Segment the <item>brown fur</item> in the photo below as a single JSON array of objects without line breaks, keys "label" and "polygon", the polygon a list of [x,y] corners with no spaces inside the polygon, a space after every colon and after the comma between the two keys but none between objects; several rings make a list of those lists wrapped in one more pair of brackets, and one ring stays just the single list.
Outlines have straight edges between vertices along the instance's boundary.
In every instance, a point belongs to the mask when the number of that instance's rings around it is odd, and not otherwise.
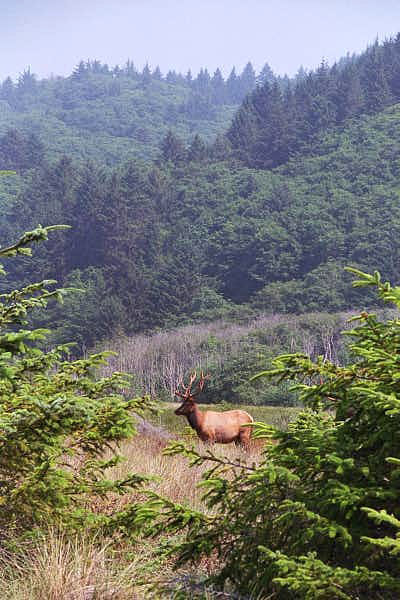
[{"label": "brown fur", "polygon": [[214,443],[229,443],[234,442],[243,446],[248,447],[251,435],[251,427],[247,425],[252,423],[253,419],[250,414],[242,410],[233,410],[221,412],[213,411],[201,411],[196,403],[190,396],[175,410],[175,414],[186,416],[191,427],[195,429],[200,439],[205,442]]}]

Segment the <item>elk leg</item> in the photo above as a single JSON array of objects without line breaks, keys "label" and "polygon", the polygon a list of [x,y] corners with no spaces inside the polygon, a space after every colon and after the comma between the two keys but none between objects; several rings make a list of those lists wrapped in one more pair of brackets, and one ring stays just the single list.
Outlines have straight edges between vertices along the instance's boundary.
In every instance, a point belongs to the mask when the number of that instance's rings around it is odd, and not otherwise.
[{"label": "elk leg", "polygon": [[247,427],[246,428],[240,429],[238,438],[235,441],[236,444],[241,446],[245,449],[249,449],[250,440],[251,432],[251,428]]}]

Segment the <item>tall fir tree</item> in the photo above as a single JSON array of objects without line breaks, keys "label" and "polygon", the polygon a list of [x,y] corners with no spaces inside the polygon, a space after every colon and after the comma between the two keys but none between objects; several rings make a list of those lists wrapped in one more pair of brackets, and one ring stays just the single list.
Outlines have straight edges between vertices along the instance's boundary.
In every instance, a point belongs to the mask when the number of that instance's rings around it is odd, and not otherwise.
[{"label": "tall fir tree", "polygon": [[241,98],[240,84],[240,80],[236,72],[235,66],[233,67],[230,73],[226,82],[226,86],[228,101],[229,103],[234,104],[240,102]]},{"label": "tall fir tree", "polygon": [[163,139],[161,143],[161,157],[163,161],[167,162],[171,162],[177,164],[184,159],[185,151],[183,143],[179,137],[170,130]]},{"label": "tall fir tree", "polygon": [[265,64],[260,72],[257,77],[256,80],[257,85],[262,85],[266,82],[271,85],[274,83],[275,77],[273,71],[268,63],[265,63]]},{"label": "tall fir tree", "polygon": [[153,80],[154,79],[158,81],[161,81],[163,78],[162,73],[159,66],[158,67],[158,64],[152,73]]},{"label": "tall fir tree", "polygon": [[240,85],[241,93],[242,97],[243,97],[250,93],[254,88],[256,84],[256,75],[255,71],[251,62],[248,62],[244,68],[240,76]]},{"label": "tall fir tree", "polygon": [[196,134],[191,143],[188,150],[188,160],[198,162],[203,161],[207,156],[207,149],[206,145],[200,136]]},{"label": "tall fir tree", "polygon": [[362,76],[365,98],[365,107],[367,111],[372,113],[381,110],[391,102],[391,94],[386,76],[383,59],[383,53],[381,48],[377,42],[366,52],[363,58],[362,71]]},{"label": "tall fir tree", "polygon": [[225,103],[226,99],[226,88],[224,80],[221,72],[219,68],[215,72],[210,82],[211,88],[211,97],[214,104],[220,105]]}]

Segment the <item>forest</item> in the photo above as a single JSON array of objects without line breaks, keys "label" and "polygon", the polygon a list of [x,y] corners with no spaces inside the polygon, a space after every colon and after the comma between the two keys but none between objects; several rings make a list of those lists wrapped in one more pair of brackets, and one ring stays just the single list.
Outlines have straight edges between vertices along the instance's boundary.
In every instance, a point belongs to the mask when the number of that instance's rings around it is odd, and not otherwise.
[{"label": "forest", "polygon": [[[231,75],[221,86],[227,95],[233,80],[243,85],[235,100],[250,91],[225,134],[221,131],[211,142],[197,133],[188,138],[169,128],[160,142],[154,159],[132,158],[112,167],[87,155],[81,161],[64,146],[64,155],[57,159],[44,130],[41,135],[21,129],[7,129],[0,139],[1,167],[17,169],[17,176],[2,179],[2,242],[37,225],[71,224],[71,231],[60,233],[39,253],[32,275],[39,279],[49,275],[64,285],[86,290],[86,294],[69,298],[62,314],[52,316],[63,342],[71,336],[70,327],[87,347],[121,329],[127,335],[189,320],[259,312],[343,311],[362,301],[343,270],[344,265],[381,270],[385,277],[398,281],[398,175],[398,150],[400,139],[396,101],[400,43],[397,39],[373,45],[362,56],[348,57],[330,68],[323,63],[317,70],[288,81],[274,77],[267,65],[257,79],[250,63],[239,77]],[[106,79],[143,87],[146,71],[139,75],[130,63],[119,73],[95,63],[81,64],[68,79],[38,82],[27,73],[12,90],[7,79],[3,84],[3,97],[10,93],[8,106],[16,120],[34,115],[36,105],[45,102],[55,111],[65,86],[75,90],[75,100],[90,116],[82,121],[81,133],[91,129],[90,110],[83,86]],[[174,90],[192,86],[192,91],[207,88],[207,98],[215,98],[216,77],[206,77],[203,69],[189,85],[187,77],[148,75],[152,82]],[[262,142],[263,127],[271,134],[276,124],[285,128],[288,145],[284,160],[278,150],[270,160],[262,148],[276,148],[273,140]],[[29,267],[21,261],[9,274],[11,283],[19,283]],[[358,88],[358,104],[353,106],[354,94],[340,91],[348,79]],[[295,118],[289,128],[287,103],[290,95]],[[319,113],[328,102],[331,118],[323,120]],[[29,81],[39,89],[27,96],[24,91]],[[263,120],[262,105],[275,124]],[[332,282],[328,294],[321,291],[326,280]],[[227,119],[230,105],[219,104]],[[251,160],[252,147],[260,162]],[[156,89],[151,97],[163,99]],[[373,104],[374,93],[382,103]],[[347,100],[346,110],[337,103]],[[209,126],[200,118],[197,126]],[[259,117],[264,126],[254,124]],[[296,137],[302,140],[301,152]]]},{"label": "forest", "polygon": [[[162,74],[159,68],[138,70],[130,59],[123,67],[111,67],[96,60],[81,61],[70,76],[39,79],[27,68],[15,82],[9,77],[0,85],[0,393],[0,519],[1,523],[0,596],[16,600],[75,600],[157,598],[316,600],[396,600],[399,596],[399,363],[400,253],[400,34],[329,66],[324,60],[313,72],[300,69],[294,78],[276,76],[267,63],[257,75],[251,63],[224,78],[221,70]],[[249,448],[218,448],[202,443],[174,412],[176,386],[194,371],[208,373],[201,408],[214,403],[222,411],[241,407],[253,415],[252,439]]]},{"label": "forest", "polygon": [[[93,160],[112,166],[132,158],[155,159],[158,154],[158,147],[170,128],[174,129],[185,141],[199,134],[207,141],[213,140],[218,133],[223,133],[244,97],[259,84],[274,77],[268,65],[257,75],[250,61],[240,74],[233,69],[228,78],[224,79],[219,68],[213,75],[203,68],[194,78],[190,71],[184,75],[171,71],[163,75],[157,66],[152,72],[147,64],[140,72],[129,59],[123,67],[111,67],[96,60],[80,62],[69,77],[55,77],[40,80],[27,68],[14,83],[10,77],[2,82],[0,92],[0,133],[5,134],[10,128],[24,134],[37,144],[39,138],[44,144],[43,152],[48,160],[53,161],[67,154],[76,161]],[[21,168],[32,166],[21,142],[17,154],[13,154],[13,141],[6,138],[3,142],[3,160]],[[34,154],[41,155],[37,148]]]}]

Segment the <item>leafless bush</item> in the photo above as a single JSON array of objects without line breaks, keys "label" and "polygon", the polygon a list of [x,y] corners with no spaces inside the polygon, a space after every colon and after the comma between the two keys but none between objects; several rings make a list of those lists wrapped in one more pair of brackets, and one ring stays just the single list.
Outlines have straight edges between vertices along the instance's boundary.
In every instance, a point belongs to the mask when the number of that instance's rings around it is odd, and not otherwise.
[{"label": "leafless bush", "polygon": [[[252,338],[262,337],[262,344],[268,347],[284,347],[281,351],[294,352],[303,352],[314,358],[318,355],[337,363],[344,343],[340,332],[347,326],[346,322],[352,313],[329,315],[316,313],[302,316],[274,314],[263,314],[245,324],[234,323],[221,320],[209,323],[188,325],[167,331],[158,332],[150,335],[141,334],[112,340],[107,347],[116,352],[116,356],[112,357],[106,369],[107,373],[117,370],[134,374],[133,386],[136,393],[144,393],[168,399],[172,397],[178,381],[193,368],[208,370],[211,366],[218,370],[234,356],[240,354],[242,348]],[[288,336],[283,341],[282,326]]]}]

